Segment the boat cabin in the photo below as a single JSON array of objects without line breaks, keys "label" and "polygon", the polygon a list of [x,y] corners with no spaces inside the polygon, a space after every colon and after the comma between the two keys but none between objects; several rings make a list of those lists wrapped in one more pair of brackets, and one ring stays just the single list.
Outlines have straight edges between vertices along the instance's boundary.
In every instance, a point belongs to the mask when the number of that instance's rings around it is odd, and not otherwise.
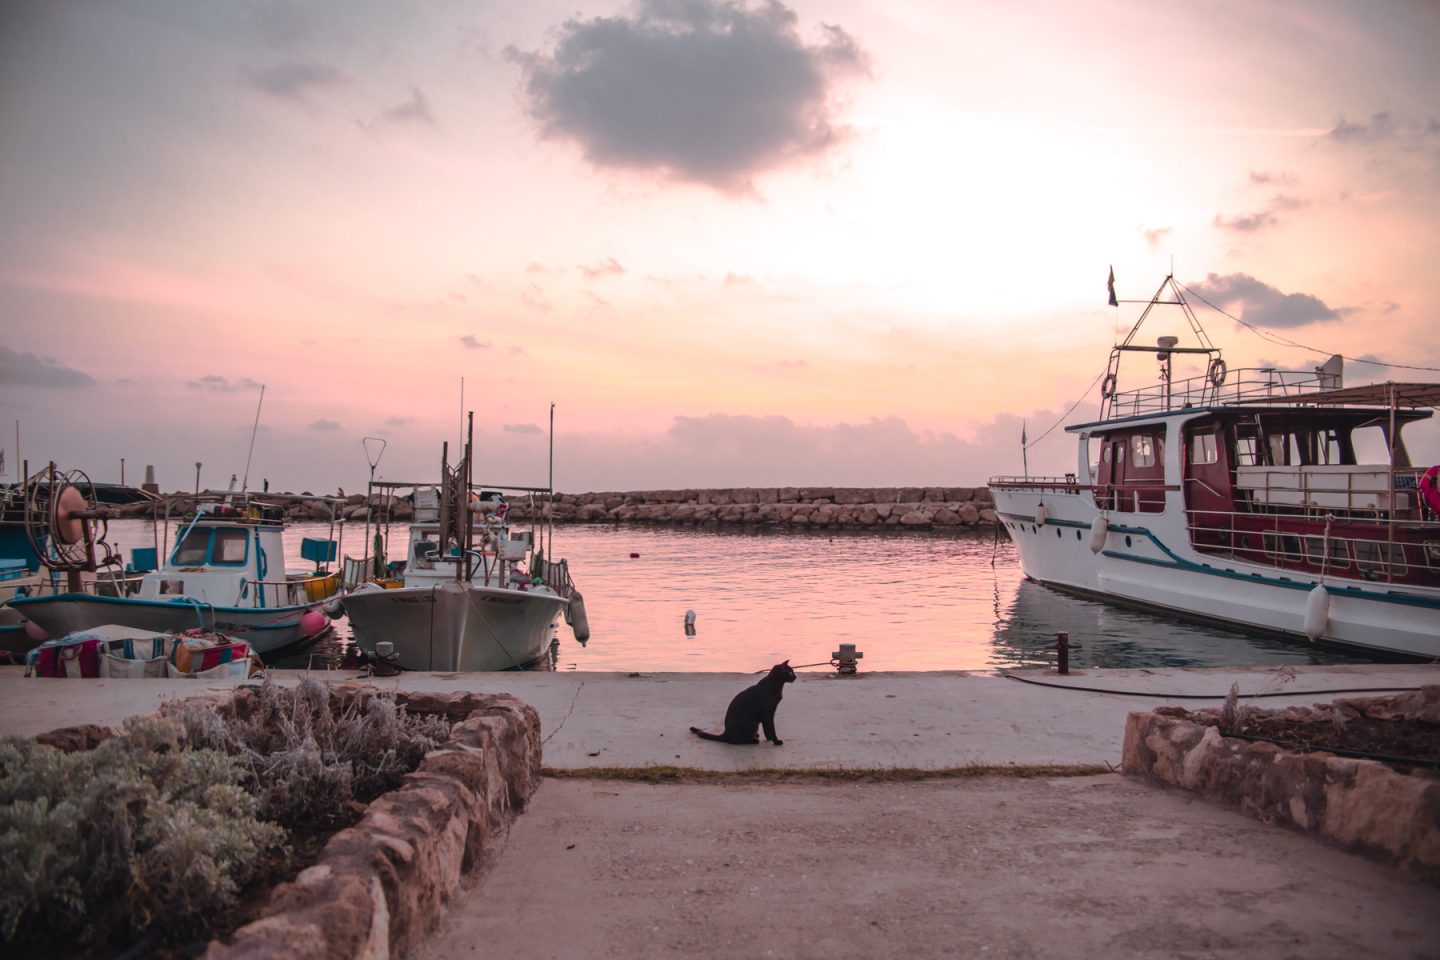
[{"label": "boat cabin", "polygon": [[334,589],[334,576],[320,572],[321,557],[335,558],[335,542],[306,540],[301,555],[316,563],[316,571],[287,571],[282,522],[238,511],[202,513],[182,528],[164,564],[143,576],[136,596],[142,599],[198,603],[231,607],[278,607],[309,603],[329,595]]}]

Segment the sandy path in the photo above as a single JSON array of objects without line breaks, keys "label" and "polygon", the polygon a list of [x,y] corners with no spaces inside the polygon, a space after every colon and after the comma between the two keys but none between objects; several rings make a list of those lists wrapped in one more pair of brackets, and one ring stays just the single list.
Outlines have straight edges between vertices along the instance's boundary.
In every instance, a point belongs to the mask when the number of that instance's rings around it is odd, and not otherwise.
[{"label": "sandy path", "polygon": [[456,901],[448,922],[428,939],[421,960],[463,960],[474,957],[561,958],[757,957],[830,958],[905,956],[1120,958],[1141,957],[1347,958],[1434,957],[1440,940],[1440,890],[1410,875],[1175,792],[1114,775],[1042,780],[983,778],[898,784],[745,782],[725,785],[650,785],[584,780],[548,780],[521,816],[496,864]]}]

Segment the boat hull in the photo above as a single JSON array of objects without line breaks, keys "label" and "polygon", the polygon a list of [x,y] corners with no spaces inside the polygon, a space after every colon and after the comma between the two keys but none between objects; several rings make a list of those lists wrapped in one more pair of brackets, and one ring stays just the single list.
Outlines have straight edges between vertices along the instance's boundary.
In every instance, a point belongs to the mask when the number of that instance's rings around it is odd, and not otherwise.
[{"label": "boat hull", "polygon": [[416,671],[493,671],[525,668],[540,660],[548,649],[553,625],[568,602],[549,591],[521,591],[448,582],[434,586],[363,589],[344,596],[343,603],[357,647],[373,657],[377,642],[391,642],[401,668]]},{"label": "boat hull", "polygon": [[301,619],[312,606],[295,606],[264,608],[219,606],[189,602],[94,596],[87,594],[62,594],[54,596],[13,599],[9,604],[53,638],[110,624],[157,632],[175,632],[198,628],[225,634],[247,642],[255,652],[263,655],[288,647],[302,640]]},{"label": "boat hull", "polygon": [[[1099,551],[1093,550],[1094,529],[1102,515],[1088,494],[991,486],[997,513],[1017,547],[1023,572],[1031,579],[1068,591],[1307,643],[1311,642],[1306,630],[1307,604],[1320,578],[1299,572],[1202,554],[1192,549],[1182,520],[1170,513],[1110,515]],[[1328,616],[1316,644],[1373,656],[1409,660],[1430,660],[1440,657],[1440,591],[1421,587],[1393,588],[1388,585],[1329,576],[1323,584],[1329,593]]]}]

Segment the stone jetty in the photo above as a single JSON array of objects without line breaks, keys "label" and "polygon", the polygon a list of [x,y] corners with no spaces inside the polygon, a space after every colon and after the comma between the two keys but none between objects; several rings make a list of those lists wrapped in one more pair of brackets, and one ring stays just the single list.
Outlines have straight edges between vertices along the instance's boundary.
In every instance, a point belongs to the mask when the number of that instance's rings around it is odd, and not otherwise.
[{"label": "stone jetty", "polygon": [[[653,490],[620,492],[556,493],[552,509],[555,522],[599,523],[622,522],[684,526],[740,525],[840,529],[894,528],[929,529],[992,527],[998,522],[988,487],[767,487]],[[403,523],[413,519],[413,504],[404,496],[353,494],[340,500],[301,494],[270,495],[292,521],[326,522],[333,517],[350,521],[381,518]],[[541,519],[544,503],[517,496],[510,501],[510,518],[520,520]],[[116,509],[116,516],[146,517],[165,514],[162,503],[143,503]],[[193,508],[193,501],[178,493],[169,497],[172,516]]]},{"label": "stone jetty", "polygon": [[[555,521],[588,523],[629,522],[691,526],[754,525],[825,528],[969,528],[994,525],[997,521],[988,487],[902,487],[868,488],[816,487],[759,487],[556,494],[553,511]],[[543,508],[522,499],[511,503],[512,518],[528,519]]]}]

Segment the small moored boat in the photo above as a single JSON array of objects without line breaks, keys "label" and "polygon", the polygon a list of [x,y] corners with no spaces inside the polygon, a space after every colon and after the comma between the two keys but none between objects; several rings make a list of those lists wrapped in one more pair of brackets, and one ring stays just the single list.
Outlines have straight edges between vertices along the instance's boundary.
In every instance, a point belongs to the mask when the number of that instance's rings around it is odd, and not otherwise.
[{"label": "small moored boat", "polygon": [[[288,573],[284,568],[283,517],[275,506],[242,494],[225,497],[226,502],[202,503],[184,525],[163,565],[141,576],[138,589],[128,596],[105,596],[75,588],[61,594],[10,599],[9,605],[39,629],[36,641],[112,624],[158,632],[177,632],[195,628],[231,635],[248,643],[259,654],[269,654],[324,632],[329,622],[320,608],[339,588],[338,574],[321,570]],[[52,538],[78,545],[91,535],[82,528],[69,538],[62,533],[72,518],[61,516],[51,531]],[[314,540],[320,551],[307,550],[310,558],[334,556],[334,543]]]},{"label": "small moored boat", "polygon": [[[378,578],[357,586],[340,599],[358,648],[369,657],[384,658],[382,643],[389,645],[396,663],[403,669],[429,671],[489,671],[530,668],[547,656],[556,619],[563,614],[582,643],[590,636],[581,597],[573,584],[566,561],[545,562],[537,530],[514,531],[508,522],[505,493],[548,496],[549,489],[478,486],[471,481],[471,449],[468,441],[463,459],[453,469],[442,461],[444,477],[434,497],[435,486],[406,483],[372,483],[372,491],[413,488],[417,508],[405,560],[395,577]],[[421,506],[429,492],[435,507]]]}]

